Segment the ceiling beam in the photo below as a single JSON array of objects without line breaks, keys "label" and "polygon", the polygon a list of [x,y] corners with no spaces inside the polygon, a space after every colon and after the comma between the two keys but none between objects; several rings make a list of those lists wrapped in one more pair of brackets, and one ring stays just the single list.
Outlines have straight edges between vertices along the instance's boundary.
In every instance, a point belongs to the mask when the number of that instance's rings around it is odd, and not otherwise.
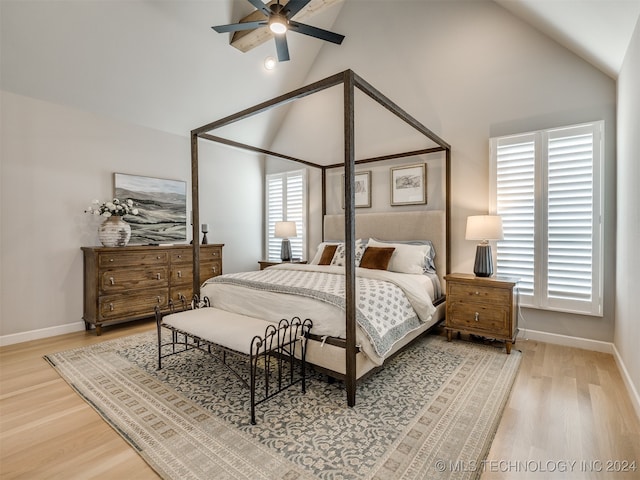
[{"label": "ceiling beam", "polygon": [[[274,37],[267,26],[253,30],[237,31],[232,35],[230,45],[245,53],[273,38]],[[318,13],[335,4],[344,0],[312,0],[293,18],[297,21],[303,21],[308,19]],[[255,10],[254,12],[240,20],[239,23],[266,20],[267,17],[259,10]],[[266,4],[269,5],[276,4],[278,0],[273,0]],[[280,0],[281,4],[286,5],[289,0]]]}]

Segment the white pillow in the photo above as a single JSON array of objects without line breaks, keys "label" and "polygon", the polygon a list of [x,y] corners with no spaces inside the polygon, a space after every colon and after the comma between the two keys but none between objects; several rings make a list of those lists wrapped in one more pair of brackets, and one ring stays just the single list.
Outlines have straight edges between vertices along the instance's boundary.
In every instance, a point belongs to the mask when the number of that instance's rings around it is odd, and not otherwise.
[{"label": "white pillow", "polygon": [[430,245],[413,245],[401,243],[378,242],[374,239],[370,239],[367,246],[380,247],[394,247],[395,249],[388,266],[388,270],[401,273],[420,274],[424,273],[424,265],[428,258],[430,251]]},{"label": "white pillow", "polygon": [[328,241],[326,242],[322,242],[318,245],[316,253],[313,258],[310,264],[314,265],[318,265],[323,253],[325,246],[330,245],[337,245],[341,243],[337,241]]}]

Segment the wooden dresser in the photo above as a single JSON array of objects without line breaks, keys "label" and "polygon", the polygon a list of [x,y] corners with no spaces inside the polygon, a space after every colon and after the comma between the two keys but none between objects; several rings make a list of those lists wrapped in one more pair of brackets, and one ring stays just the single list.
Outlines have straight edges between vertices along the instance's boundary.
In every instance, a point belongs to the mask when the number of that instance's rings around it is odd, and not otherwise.
[{"label": "wooden dresser", "polygon": [[[87,329],[95,325],[97,335],[101,334],[101,324],[144,318],[154,315],[155,306],[159,305],[164,309],[168,308],[169,299],[179,303],[182,295],[189,301],[193,294],[193,254],[191,245],[171,246],[86,247],[82,247],[84,258],[84,311],[83,316]],[[207,279],[222,274],[222,244],[217,244],[200,245],[200,284]]]},{"label": "wooden dresser", "polygon": [[507,354],[510,353],[512,344],[515,343],[517,334],[518,299],[517,280],[509,278],[480,277],[470,274],[453,273],[445,276],[447,288],[446,303],[446,317],[445,324],[448,340],[451,341],[453,331],[459,331],[505,341]]}]

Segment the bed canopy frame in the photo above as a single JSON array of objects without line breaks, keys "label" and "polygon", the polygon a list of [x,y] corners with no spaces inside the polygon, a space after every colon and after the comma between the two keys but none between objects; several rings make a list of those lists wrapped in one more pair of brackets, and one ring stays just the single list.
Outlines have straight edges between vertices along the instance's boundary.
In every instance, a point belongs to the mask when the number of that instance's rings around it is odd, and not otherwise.
[{"label": "bed canopy frame", "polygon": [[[344,167],[344,178],[345,276],[346,361],[345,370],[345,383],[348,406],[354,406],[356,398],[356,325],[355,214],[355,166],[360,164],[439,152],[445,152],[445,212],[446,250],[450,253],[450,176],[451,146],[351,70],[346,70],[205,125],[191,131],[191,148],[192,202],[193,222],[192,226],[193,250],[193,292],[200,294],[199,273],[199,217],[198,138],[299,163],[308,166],[321,169],[322,177],[322,216],[326,215],[326,173],[329,169]],[[276,152],[213,135],[211,131],[335,86],[343,84],[344,158],[343,163],[322,165]],[[436,144],[436,147],[356,160],[355,149],[355,91],[356,87],[365,94]],[[446,256],[446,273],[450,272],[450,254]]]}]

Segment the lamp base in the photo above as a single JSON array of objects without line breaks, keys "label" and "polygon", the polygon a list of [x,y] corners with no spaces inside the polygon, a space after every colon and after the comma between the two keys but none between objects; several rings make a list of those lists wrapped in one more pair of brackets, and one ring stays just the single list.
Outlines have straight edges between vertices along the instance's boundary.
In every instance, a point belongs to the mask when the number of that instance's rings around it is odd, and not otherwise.
[{"label": "lamp base", "polygon": [[284,262],[290,262],[292,258],[291,246],[290,241],[289,239],[284,239],[282,240],[281,251],[281,260]]},{"label": "lamp base", "polygon": [[493,268],[491,246],[489,245],[479,244],[481,245],[477,245],[475,261],[474,266],[474,274],[479,277],[490,277],[493,273]]}]

